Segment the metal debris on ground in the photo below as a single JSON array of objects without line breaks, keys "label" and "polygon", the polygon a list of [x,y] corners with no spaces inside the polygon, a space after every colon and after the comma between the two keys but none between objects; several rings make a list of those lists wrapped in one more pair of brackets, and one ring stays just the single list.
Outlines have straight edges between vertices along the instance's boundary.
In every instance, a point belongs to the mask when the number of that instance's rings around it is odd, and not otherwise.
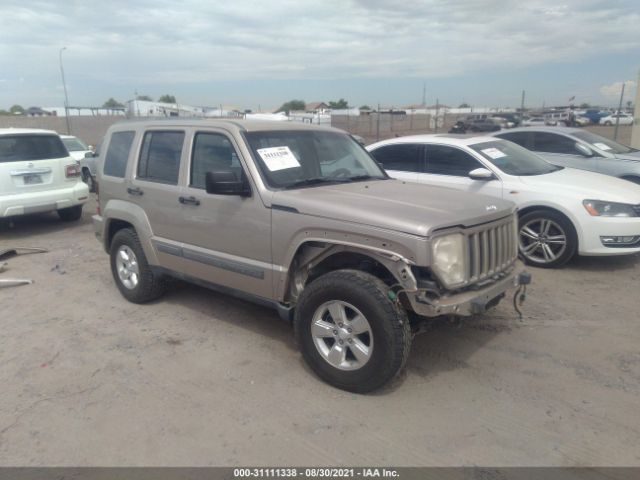
[{"label": "metal debris on ground", "polygon": [[[15,256],[28,254],[45,253],[49,251],[43,248],[23,247],[14,247],[0,250],[0,260],[4,260]],[[12,287],[26,285],[34,283],[34,281],[29,279],[0,279],[0,288]],[[0,264],[0,273],[7,270],[8,265],[6,262]]]}]

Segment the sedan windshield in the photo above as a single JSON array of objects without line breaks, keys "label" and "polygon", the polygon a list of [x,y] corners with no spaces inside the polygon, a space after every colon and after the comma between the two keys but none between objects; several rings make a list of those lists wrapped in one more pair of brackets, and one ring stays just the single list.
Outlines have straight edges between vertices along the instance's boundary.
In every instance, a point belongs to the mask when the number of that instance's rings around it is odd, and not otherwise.
[{"label": "sedan windshield", "polygon": [[614,141],[588,131],[581,131],[579,132],[573,133],[573,136],[581,140],[602,151],[609,152],[615,154],[624,154],[638,151],[638,150],[621,144]]},{"label": "sedan windshield", "polygon": [[470,147],[481,155],[499,169],[508,175],[519,176],[531,176],[547,174],[563,168],[551,164],[547,162],[540,157],[526,149],[514,143],[506,141],[490,141],[471,145]]},{"label": "sedan windshield", "polygon": [[69,152],[74,151],[82,151],[89,150],[87,146],[82,143],[79,139],[75,138],[63,138],[62,140],[65,146]]},{"label": "sedan windshield", "polygon": [[380,168],[364,148],[346,134],[334,132],[289,130],[291,131],[268,131],[247,133],[246,137],[267,184],[273,188],[299,188],[325,184],[351,182],[376,179],[381,180],[388,178],[384,171]]}]

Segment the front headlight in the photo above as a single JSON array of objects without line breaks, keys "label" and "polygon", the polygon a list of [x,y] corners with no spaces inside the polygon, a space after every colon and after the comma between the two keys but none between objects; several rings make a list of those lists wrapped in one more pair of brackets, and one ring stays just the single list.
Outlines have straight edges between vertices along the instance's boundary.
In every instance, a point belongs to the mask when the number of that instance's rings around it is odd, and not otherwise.
[{"label": "front headlight", "polygon": [[589,214],[593,216],[618,217],[633,217],[637,216],[633,206],[629,204],[610,202],[595,200],[584,200],[583,205]]},{"label": "front headlight", "polygon": [[453,286],[464,282],[465,278],[464,251],[465,239],[462,234],[450,234],[434,238],[432,242],[433,264],[433,269],[438,276],[447,287]]}]

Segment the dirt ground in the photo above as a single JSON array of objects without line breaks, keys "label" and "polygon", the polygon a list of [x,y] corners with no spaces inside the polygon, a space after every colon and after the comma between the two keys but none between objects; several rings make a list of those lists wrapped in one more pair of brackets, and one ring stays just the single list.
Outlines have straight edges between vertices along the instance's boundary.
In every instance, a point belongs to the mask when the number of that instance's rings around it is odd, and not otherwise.
[{"label": "dirt ground", "polygon": [[344,393],[319,381],[306,367],[294,345],[291,328],[272,311],[193,286],[178,284],[164,299],[142,307],[125,302],[112,281],[107,256],[94,238],[90,217],[95,207],[92,201],[79,224],[63,224],[52,214],[22,218],[12,227],[0,226],[0,248],[12,246],[47,247],[50,253],[12,258],[2,277],[27,277],[36,281],[32,285],[0,290],[0,465],[182,465],[391,465],[424,466],[640,465],[640,335],[639,308],[640,256],[609,258],[578,258],[561,271],[530,269],[534,276],[521,322],[507,300],[488,315],[460,322],[436,321],[428,332],[415,338],[406,373],[383,392],[365,396]]}]

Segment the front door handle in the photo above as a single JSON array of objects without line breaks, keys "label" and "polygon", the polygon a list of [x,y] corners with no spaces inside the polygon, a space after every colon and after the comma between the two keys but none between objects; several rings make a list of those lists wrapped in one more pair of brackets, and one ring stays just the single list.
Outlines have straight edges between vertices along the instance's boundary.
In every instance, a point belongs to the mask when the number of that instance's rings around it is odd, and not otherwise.
[{"label": "front door handle", "polygon": [[142,196],[144,192],[139,188],[137,187],[135,188],[127,188],[127,193],[129,193],[131,195],[138,196]]},{"label": "front door handle", "polygon": [[188,197],[180,196],[178,201],[182,204],[189,205],[193,205],[197,206],[200,205],[200,201],[196,198],[192,196]]}]

